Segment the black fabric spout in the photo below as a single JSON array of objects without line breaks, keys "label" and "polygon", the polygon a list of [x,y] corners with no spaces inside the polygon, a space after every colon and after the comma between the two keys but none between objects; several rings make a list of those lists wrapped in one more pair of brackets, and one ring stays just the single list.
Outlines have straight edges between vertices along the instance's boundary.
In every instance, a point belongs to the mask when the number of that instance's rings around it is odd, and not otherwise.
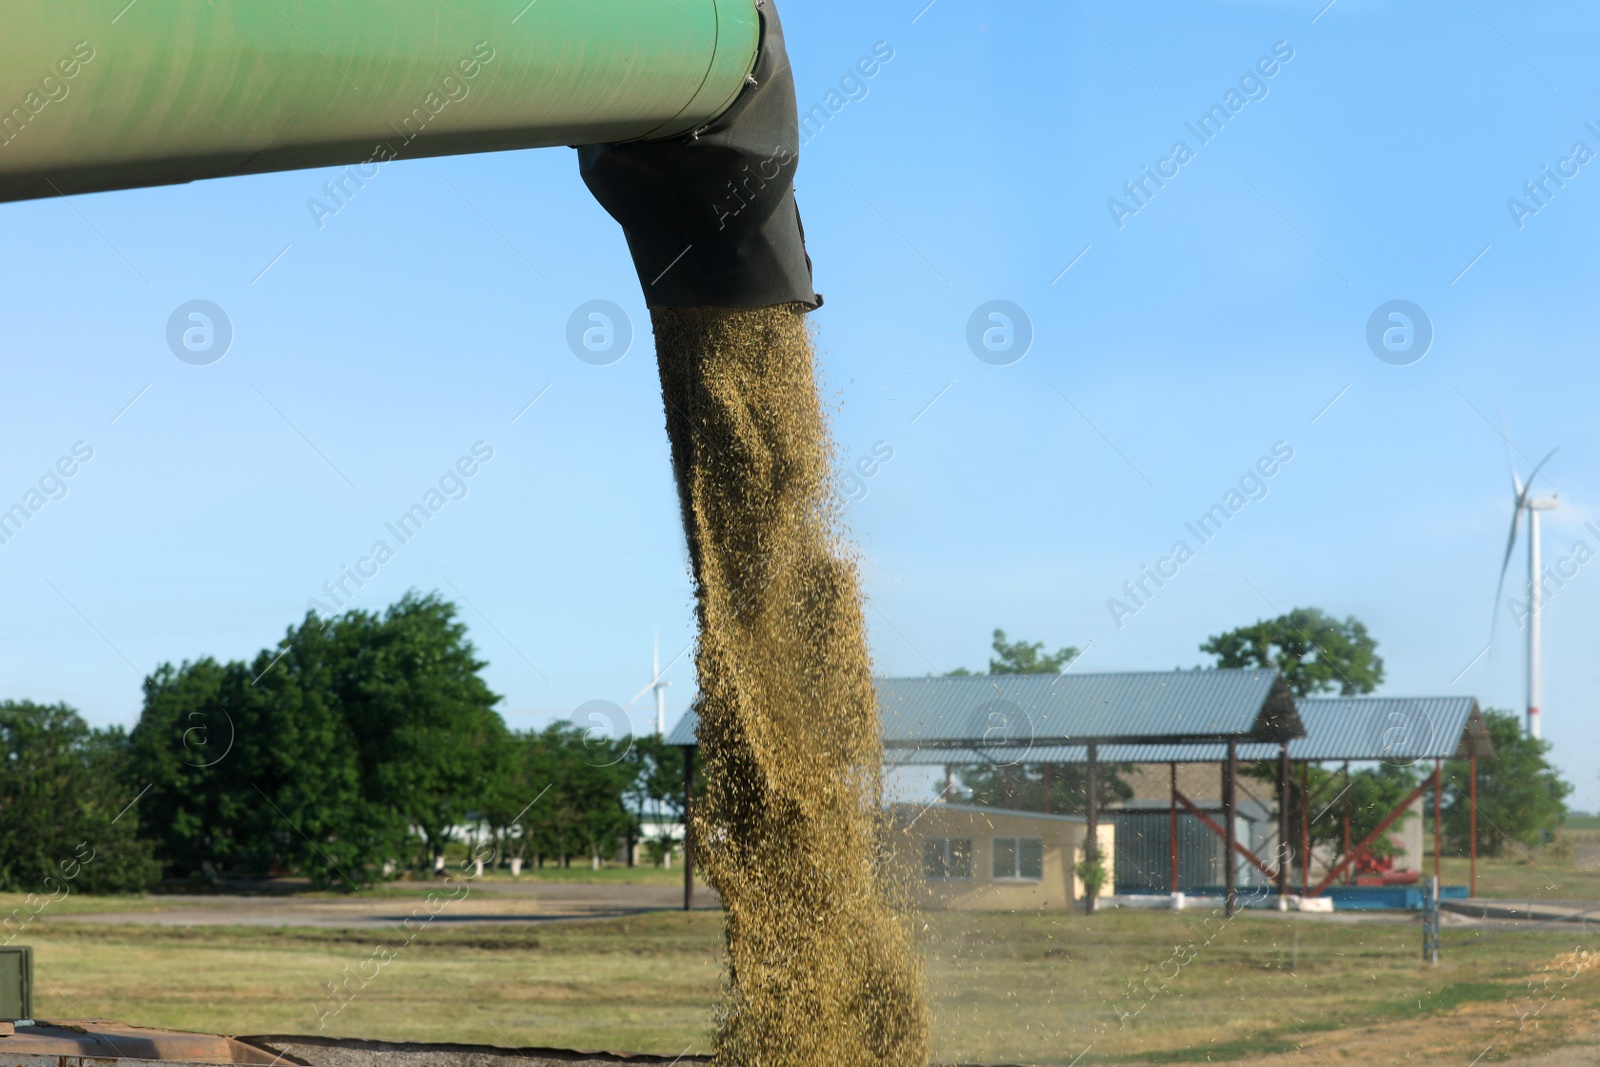
[{"label": "black fabric spout", "polygon": [[793,188],[799,153],[799,127],[795,89],[774,0],[758,0],[762,36],[751,82],[726,112],[693,135],[665,141],[642,141],[578,147],[580,170],[585,184],[623,229],[649,307],[766,307],[795,302],[813,310],[823,302],[816,292]]}]

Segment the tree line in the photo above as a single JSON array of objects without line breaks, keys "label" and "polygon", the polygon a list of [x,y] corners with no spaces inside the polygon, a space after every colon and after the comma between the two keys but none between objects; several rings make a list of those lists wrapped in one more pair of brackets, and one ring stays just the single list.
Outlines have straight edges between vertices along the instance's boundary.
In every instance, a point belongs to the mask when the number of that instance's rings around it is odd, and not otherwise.
[{"label": "tree line", "polygon": [[31,893],[85,842],[95,851],[74,882],[84,892],[146,889],[165,877],[213,880],[299,876],[319,886],[353,889],[410,873],[431,874],[462,828],[503,856],[537,866],[610,859],[620,843],[637,839],[646,818],[672,823],[681,818],[682,754],[654,738],[632,737],[620,723],[556,723],[538,731],[512,732],[493,709],[500,699],[481,678],[483,668],[451,603],[412,593],[381,613],[353,610],[324,620],[313,613],[250,661],[165,663],[144,680],[142,713],[133,729],[91,729],[70,706],[0,703],[0,888]]},{"label": "tree line", "polygon": [[[558,722],[538,731],[512,732],[493,708],[498,702],[452,603],[411,593],[381,613],[352,610],[325,620],[312,614],[248,662],[207,659],[161,666],[144,680],[142,713],[132,730],[90,728],[70,706],[0,702],[0,889],[35,893],[71,874],[71,887],[86,892],[139,891],[167,878],[213,880],[298,876],[320,885],[349,889],[435,869],[452,837],[466,830],[502,858],[539,866],[606,859],[650,822],[680,823],[683,752],[610,724]],[[1277,666],[1296,695],[1370,693],[1384,676],[1375,641],[1355,619],[1336,620],[1312,608],[1212,637],[1202,648],[1222,667]],[[1479,852],[1487,855],[1547,840],[1564,815],[1569,787],[1548,762],[1549,743],[1525,737],[1514,714],[1486,713],[1497,758],[1479,763]],[[960,775],[968,800],[1008,808],[1080,813],[1086,806],[1086,776],[1078,765],[967,768]],[[1349,792],[1353,839],[1360,840],[1421,778],[1424,768],[1379,766],[1354,771]],[[997,629],[989,673],[1060,673],[1078,651],[1009,639]],[[1464,852],[1468,835],[1467,764],[1449,761],[1443,827],[1451,848]],[[1311,804],[1314,842],[1340,844],[1343,799],[1336,805]],[[1131,798],[1127,767],[1108,765],[1098,777],[1098,800],[1103,808]],[[1313,768],[1307,799],[1335,795],[1334,772]],[[1274,782],[1277,768],[1269,763],[1244,772]],[[662,862],[661,845],[651,840],[650,861]]]}]

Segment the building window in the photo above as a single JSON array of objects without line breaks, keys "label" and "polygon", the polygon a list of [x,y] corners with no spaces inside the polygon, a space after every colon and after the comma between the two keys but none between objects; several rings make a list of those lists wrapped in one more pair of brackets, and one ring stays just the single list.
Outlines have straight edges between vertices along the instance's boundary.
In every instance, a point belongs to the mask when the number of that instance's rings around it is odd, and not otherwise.
[{"label": "building window", "polygon": [[994,879],[1029,880],[1041,880],[1043,876],[1043,839],[1026,837],[1001,837],[993,839],[993,862],[992,873]]},{"label": "building window", "polygon": [[972,838],[927,837],[923,842],[923,869],[925,878],[929,880],[968,879],[972,878]]}]

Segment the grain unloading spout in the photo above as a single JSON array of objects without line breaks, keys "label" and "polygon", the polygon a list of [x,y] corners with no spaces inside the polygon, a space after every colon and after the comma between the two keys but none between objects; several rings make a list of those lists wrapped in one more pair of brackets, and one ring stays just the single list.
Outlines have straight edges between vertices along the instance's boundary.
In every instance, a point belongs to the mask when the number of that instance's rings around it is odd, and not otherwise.
[{"label": "grain unloading spout", "polygon": [[[369,182],[388,162],[419,157],[564,145],[604,145],[583,151],[584,177],[626,229],[651,304],[814,301],[790,193],[796,151],[794,93],[772,0],[537,0],[524,6],[499,0],[220,0],[21,0],[8,6],[0,47],[0,202],[310,167],[347,166],[346,181]],[[665,273],[660,251],[681,235],[681,260]]]},{"label": "grain unloading spout", "polygon": [[578,152],[584,181],[624,229],[648,304],[653,307],[763,307],[789,303],[818,307],[793,188],[799,147],[796,95],[780,23],[772,0],[760,0],[761,35],[757,60],[744,91],[727,111],[685,138],[583,146]]}]

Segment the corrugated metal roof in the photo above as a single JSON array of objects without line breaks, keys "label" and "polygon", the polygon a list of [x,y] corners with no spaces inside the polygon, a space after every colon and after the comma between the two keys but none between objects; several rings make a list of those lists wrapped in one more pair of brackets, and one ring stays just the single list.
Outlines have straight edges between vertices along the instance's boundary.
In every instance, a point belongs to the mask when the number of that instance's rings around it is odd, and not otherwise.
[{"label": "corrugated metal roof", "polygon": [[[1411,761],[1468,757],[1494,758],[1485,722],[1474,697],[1317,697],[1297,699],[1296,705],[1306,736],[1289,741],[1289,755],[1295,761]],[[1083,763],[1088,757],[1083,746],[998,746],[949,749],[930,747],[889,751],[889,763],[896,765]],[[1162,744],[1146,745],[1109,744],[1098,747],[1098,759],[1108,763],[1215,763],[1227,758],[1225,744]],[[1246,743],[1238,745],[1238,758],[1243,761],[1277,759],[1278,744]]]},{"label": "corrugated metal roof", "polygon": [[[1307,698],[1296,701],[1303,719],[1307,722],[1307,736],[1290,743],[1291,759],[1322,760],[1404,760],[1463,757],[1475,753],[1481,757],[1493,757],[1493,749],[1476,699],[1470,696],[1409,698],[1364,696]],[[1317,729],[1309,727],[1314,718]]]},{"label": "corrugated metal roof", "polygon": [[1087,742],[1110,743],[1140,740],[1216,739],[1250,736],[1264,740],[1301,733],[1285,688],[1275,670],[1218,669],[1210,670],[1049,675],[1003,675],[880,679],[876,682],[886,747],[929,746],[996,748]]},{"label": "corrugated metal roof", "polygon": [[[1061,745],[1069,741],[1108,743],[1140,741],[1219,740],[1231,736],[1274,740],[1303,733],[1286,688],[1275,669],[1215,669],[1207,670],[1086,674],[879,678],[875,682],[886,748],[976,748],[984,750]],[[693,745],[693,713],[685,715],[669,735],[668,744]]]},{"label": "corrugated metal roof", "polygon": [[698,723],[698,717],[695,711],[691,709],[686,711],[670,731],[666,734],[665,742],[668,746],[679,747],[694,747],[697,743],[695,735]]},{"label": "corrugated metal roof", "polygon": [[686,711],[671,730],[666,735],[665,742],[668,746],[679,747],[694,747],[697,743],[695,735],[698,723],[698,717],[695,711],[691,709]]}]

